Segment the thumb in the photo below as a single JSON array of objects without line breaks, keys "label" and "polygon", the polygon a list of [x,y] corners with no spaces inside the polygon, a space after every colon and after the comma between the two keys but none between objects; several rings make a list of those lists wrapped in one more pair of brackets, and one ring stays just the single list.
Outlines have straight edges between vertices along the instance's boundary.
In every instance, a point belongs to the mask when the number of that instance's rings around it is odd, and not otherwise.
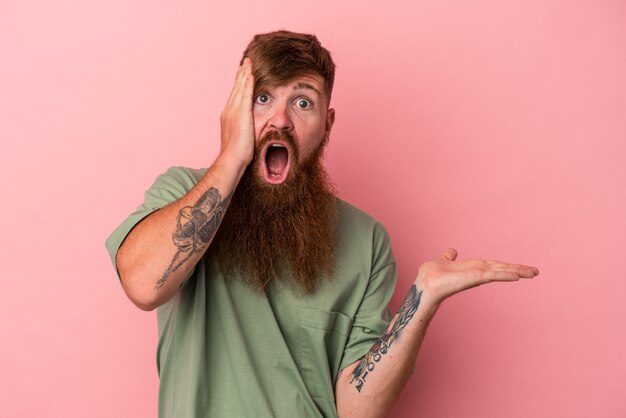
[{"label": "thumb", "polygon": [[457,252],[454,248],[449,248],[443,253],[441,258],[445,260],[451,261],[455,261],[457,257],[458,253]]}]

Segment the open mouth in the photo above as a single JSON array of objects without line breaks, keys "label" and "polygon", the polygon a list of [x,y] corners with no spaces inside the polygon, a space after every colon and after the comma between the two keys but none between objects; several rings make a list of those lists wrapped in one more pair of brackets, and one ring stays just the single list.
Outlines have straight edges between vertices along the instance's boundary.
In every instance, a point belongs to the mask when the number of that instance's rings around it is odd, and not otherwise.
[{"label": "open mouth", "polygon": [[264,149],[263,168],[263,173],[267,182],[271,184],[280,184],[284,182],[289,172],[291,163],[289,149],[286,143],[271,141],[273,142],[268,143]]}]

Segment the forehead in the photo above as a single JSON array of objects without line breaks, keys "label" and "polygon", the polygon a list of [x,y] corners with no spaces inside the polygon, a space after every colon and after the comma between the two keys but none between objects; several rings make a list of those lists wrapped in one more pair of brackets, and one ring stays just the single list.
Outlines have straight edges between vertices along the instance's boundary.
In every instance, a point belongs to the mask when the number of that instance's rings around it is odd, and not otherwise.
[{"label": "forehead", "polygon": [[278,89],[290,91],[308,90],[310,92],[316,94],[321,97],[325,97],[324,92],[324,82],[321,76],[314,74],[303,74],[285,82],[277,83],[265,83],[255,86],[255,90],[276,90]]}]

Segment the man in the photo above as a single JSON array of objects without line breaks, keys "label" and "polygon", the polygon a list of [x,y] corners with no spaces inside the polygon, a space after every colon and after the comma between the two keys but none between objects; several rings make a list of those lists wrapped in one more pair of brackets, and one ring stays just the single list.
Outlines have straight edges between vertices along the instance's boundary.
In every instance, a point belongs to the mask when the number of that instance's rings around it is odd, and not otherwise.
[{"label": "man", "polygon": [[395,265],[385,229],[369,216],[335,197],[320,160],[335,120],[335,110],[329,107],[335,67],[330,55],[314,36],[281,31],[256,36],[246,49],[229,98],[221,117],[221,150],[208,170],[173,168],[159,177],[146,194],[145,202],[108,238],[107,245],[127,296],[143,310],[158,309],[159,337],[157,362],[160,376],[159,412],[162,417],[284,417],[383,416],[390,409],[412,371],[428,323],[443,300],[457,292],[492,281],[509,281],[537,276],[537,268],[486,260],[456,261],[456,251],[447,249],[441,259],[421,265],[416,280],[397,314],[392,318],[387,308],[395,282]]}]

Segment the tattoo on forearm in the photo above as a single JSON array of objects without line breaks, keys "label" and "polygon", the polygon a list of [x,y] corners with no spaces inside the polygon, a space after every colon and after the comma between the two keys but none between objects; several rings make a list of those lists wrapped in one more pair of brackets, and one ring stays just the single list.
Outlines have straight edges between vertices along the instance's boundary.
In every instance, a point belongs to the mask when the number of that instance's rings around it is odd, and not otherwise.
[{"label": "tattoo on forearm", "polygon": [[[172,235],[172,239],[175,245],[178,249],[173,258],[169,266],[162,276],[157,282],[154,289],[157,290],[163,286],[167,280],[169,276],[185,263],[193,254],[204,251],[215,234],[225,211],[233,194],[223,200],[219,192],[216,188],[209,188],[200,198],[193,207],[189,206],[183,207],[179,212],[177,216],[177,223],[176,228]],[[179,260],[183,254],[187,254],[183,258]]]},{"label": "tattoo on forearm", "polygon": [[360,393],[366,381],[367,376],[373,372],[376,365],[388,351],[393,342],[399,338],[401,330],[405,328],[408,323],[414,315],[419,305],[421,297],[422,291],[417,291],[416,285],[413,285],[402,304],[398,312],[387,329],[355,368],[352,373],[353,376],[350,383],[355,385],[358,392]]}]

